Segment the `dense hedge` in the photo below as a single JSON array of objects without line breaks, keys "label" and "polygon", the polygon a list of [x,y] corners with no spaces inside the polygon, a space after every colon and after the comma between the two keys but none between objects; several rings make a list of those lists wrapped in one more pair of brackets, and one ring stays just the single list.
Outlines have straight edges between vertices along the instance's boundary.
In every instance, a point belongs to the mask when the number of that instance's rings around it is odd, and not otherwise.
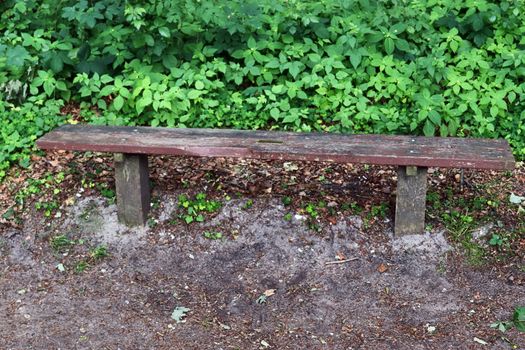
[{"label": "dense hedge", "polygon": [[60,0],[26,1],[0,0],[0,116],[8,122],[1,125],[0,171],[21,157],[21,147],[30,145],[36,135],[62,121],[55,113],[63,104],[79,103],[88,122],[106,124],[128,124],[206,127],[263,128],[363,133],[389,133],[508,138],[519,158],[525,158],[525,1],[439,0],[388,1],[384,0],[302,0],[274,1],[215,0],[81,1]]}]

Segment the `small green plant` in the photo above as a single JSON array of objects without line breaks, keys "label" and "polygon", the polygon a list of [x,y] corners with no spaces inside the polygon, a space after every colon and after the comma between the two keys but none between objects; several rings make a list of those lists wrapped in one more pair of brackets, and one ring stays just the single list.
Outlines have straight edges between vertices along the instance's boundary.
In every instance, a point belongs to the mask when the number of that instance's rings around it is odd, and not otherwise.
[{"label": "small green plant", "polygon": [[62,252],[71,247],[75,243],[74,241],[69,239],[66,235],[58,235],[51,238],[50,244],[53,250],[57,252]]},{"label": "small green plant", "polygon": [[103,245],[98,245],[97,247],[93,248],[90,252],[90,256],[95,260],[99,260],[109,256],[109,253],[107,247]]},{"label": "small green plant", "polygon": [[259,304],[265,304],[267,301],[268,297],[264,294],[263,294],[259,296],[256,301]]},{"label": "small green plant", "polygon": [[490,240],[489,239],[489,244],[493,246],[501,247],[504,243],[505,241],[500,235],[496,234],[492,234],[492,236]]},{"label": "small green plant", "polygon": [[247,210],[251,208],[253,205],[254,204],[252,199],[248,199],[250,200],[247,200],[245,204],[242,207],[243,210]]},{"label": "small green plant", "polygon": [[184,318],[188,315],[187,314],[190,310],[189,308],[183,307],[176,307],[172,313],[171,318],[177,322],[177,323],[181,323],[185,322]]},{"label": "small green plant", "polygon": [[525,306],[520,307],[516,307],[514,311],[512,321],[499,321],[491,324],[490,327],[495,328],[504,333],[514,327],[521,332],[525,332]]},{"label": "small green plant", "polygon": [[89,264],[85,261],[81,260],[83,261],[80,261],[76,264],[74,269],[76,273],[81,273],[85,271],[89,266]]},{"label": "small green plant", "polygon": [[59,205],[57,201],[53,200],[51,201],[44,201],[46,202],[40,201],[36,203],[35,204],[35,208],[38,210],[43,210],[44,212],[44,216],[49,217],[50,217],[54,210],[58,209]]},{"label": "small green plant", "polygon": [[382,203],[379,205],[372,206],[370,211],[369,216],[368,214],[369,219],[374,218],[386,218],[388,209],[388,204],[386,203]]},{"label": "small green plant", "polygon": [[364,209],[360,206],[359,206],[357,202],[352,202],[348,203],[345,203],[341,205],[341,210],[345,211],[349,210],[352,214],[356,215],[360,214],[363,210]]},{"label": "small green plant", "polygon": [[158,225],[158,221],[152,218],[149,218],[147,221],[147,225],[149,228],[153,228],[157,226]]},{"label": "small green plant", "polygon": [[286,196],[282,198],[282,202],[284,206],[288,206],[292,204],[292,200],[291,197],[287,196]]},{"label": "small green plant", "polygon": [[291,221],[292,219],[292,213],[289,212],[285,214],[283,218],[286,221]]},{"label": "small green plant", "polygon": [[221,202],[213,200],[208,200],[206,194],[202,193],[198,193],[193,200],[187,196],[183,194],[179,195],[178,200],[178,206],[183,212],[177,216],[181,219],[188,224],[189,224],[195,221],[198,222],[204,222],[204,213],[212,213],[217,211],[222,206]]},{"label": "small green plant", "polygon": [[110,204],[114,203],[116,195],[115,191],[109,188],[108,187],[107,183],[100,183],[96,186],[102,196],[106,198]]},{"label": "small green plant", "polygon": [[324,202],[319,202],[319,204],[309,203],[304,207],[304,210],[307,215],[307,219],[306,221],[308,228],[314,231],[319,231],[320,227],[318,222],[319,216],[319,208],[323,208],[325,206]]},{"label": "small green plant", "polygon": [[156,196],[153,196],[151,200],[151,207],[152,209],[156,209],[160,208],[160,197]]},{"label": "small green plant", "polygon": [[207,231],[203,233],[203,236],[208,239],[215,240],[219,240],[223,238],[223,237],[222,233],[218,232],[215,232]]}]

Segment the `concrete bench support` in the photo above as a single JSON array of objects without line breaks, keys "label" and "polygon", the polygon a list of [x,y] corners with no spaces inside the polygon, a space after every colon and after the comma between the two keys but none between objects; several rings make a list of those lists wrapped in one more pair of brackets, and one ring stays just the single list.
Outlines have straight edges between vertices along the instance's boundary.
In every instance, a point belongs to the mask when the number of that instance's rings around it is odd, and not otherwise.
[{"label": "concrete bench support", "polygon": [[425,227],[425,213],[427,185],[427,167],[422,167],[400,166],[398,169],[398,177],[396,201],[395,226],[395,236],[414,234],[423,234]]},{"label": "concrete bench support", "polygon": [[150,192],[149,183],[148,160],[147,155],[120,153],[114,154],[115,166],[115,175],[118,215],[119,221],[129,226],[138,226],[145,225],[150,208]]}]

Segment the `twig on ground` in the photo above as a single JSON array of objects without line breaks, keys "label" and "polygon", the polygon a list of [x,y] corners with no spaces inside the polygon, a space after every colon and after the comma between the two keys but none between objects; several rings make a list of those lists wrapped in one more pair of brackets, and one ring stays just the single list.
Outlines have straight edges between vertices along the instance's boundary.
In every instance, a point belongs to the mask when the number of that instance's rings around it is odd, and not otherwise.
[{"label": "twig on ground", "polygon": [[325,262],[325,265],[329,265],[338,264],[346,263],[352,261],[358,260],[360,258],[356,257],[351,258],[342,260],[341,260]]}]

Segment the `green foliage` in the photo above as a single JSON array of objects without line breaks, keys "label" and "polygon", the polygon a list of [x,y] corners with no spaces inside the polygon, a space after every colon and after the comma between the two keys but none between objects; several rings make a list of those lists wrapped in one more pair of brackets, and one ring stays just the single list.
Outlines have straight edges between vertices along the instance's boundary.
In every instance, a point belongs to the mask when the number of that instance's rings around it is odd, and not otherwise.
[{"label": "green foliage", "polygon": [[247,200],[244,204],[243,204],[241,208],[244,210],[246,210],[250,209],[253,205],[254,203],[252,199]]},{"label": "green foliage", "polygon": [[500,321],[493,323],[490,325],[492,328],[496,328],[503,333],[509,330],[513,327],[516,327],[517,330],[521,332],[525,332],[525,306],[516,307],[514,311],[512,320],[504,322]]},{"label": "green foliage", "polygon": [[71,246],[75,244],[75,241],[70,239],[65,235],[58,235],[53,237],[52,237],[50,241],[50,244],[53,250],[57,252],[62,252],[66,250]]},{"label": "green foliage", "polygon": [[198,193],[193,199],[183,194],[179,195],[178,200],[178,207],[182,211],[177,217],[182,220],[187,224],[194,222],[203,222],[205,218],[204,215],[206,213],[212,213],[217,211],[222,206],[221,202],[212,200],[208,200],[205,193]]},{"label": "green foliage", "polygon": [[[58,114],[63,101],[81,104],[83,118],[96,124],[261,129],[311,130],[354,133],[392,133],[479,137],[503,137],[508,139],[518,157],[525,157],[525,13],[523,0],[436,1],[422,0],[409,2],[369,0],[275,1],[208,0],[146,1],[100,0],[95,2],[65,0],[21,1],[8,0],[0,2],[0,116],[9,122],[0,129],[2,133],[0,171],[26,157],[34,140],[29,139],[64,121]],[[25,134],[12,139],[10,129]]]},{"label": "green foliage", "polygon": [[51,100],[45,101],[39,98],[30,98],[20,105],[15,105],[1,100],[2,95],[0,91],[0,182],[6,174],[7,170],[11,164],[18,164],[24,167],[30,166],[30,155],[33,148],[34,141],[39,137],[56,126],[63,121],[63,117],[58,116],[63,101]]},{"label": "green foliage", "polygon": [[215,240],[219,240],[223,238],[223,234],[220,232],[215,232],[207,231],[203,233],[203,236],[208,239]]},{"label": "green foliage", "polygon": [[76,264],[74,269],[76,273],[81,273],[85,271],[89,266],[89,264],[85,261],[81,260],[83,261],[80,261]]},{"label": "green foliage", "polygon": [[100,246],[97,246],[90,251],[90,255],[92,259],[97,260],[99,260],[109,256],[109,253],[107,247],[103,245],[98,245]]}]

